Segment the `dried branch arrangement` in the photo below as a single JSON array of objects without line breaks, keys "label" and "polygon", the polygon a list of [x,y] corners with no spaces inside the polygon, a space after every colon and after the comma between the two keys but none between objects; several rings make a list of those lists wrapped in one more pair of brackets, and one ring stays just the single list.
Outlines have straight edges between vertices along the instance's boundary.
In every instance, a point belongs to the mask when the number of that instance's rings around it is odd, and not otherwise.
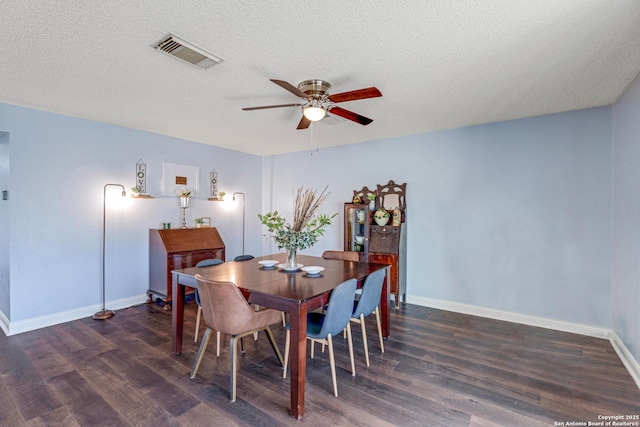
[{"label": "dried branch arrangement", "polygon": [[330,192],[326,192],[328,187],[325,187],[320,196],[316,196],[317,192],[315,189],[307,189],[305,190],[301,187],[297,189],[294,206],[294,219],[292,229],[296,231],[302,231],[305,225],[309,223]]}]

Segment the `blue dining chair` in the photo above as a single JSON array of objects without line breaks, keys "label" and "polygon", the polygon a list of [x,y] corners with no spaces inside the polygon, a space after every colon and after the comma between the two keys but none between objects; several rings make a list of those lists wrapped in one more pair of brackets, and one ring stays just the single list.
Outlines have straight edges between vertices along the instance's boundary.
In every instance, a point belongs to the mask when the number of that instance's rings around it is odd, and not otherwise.
[{"label": "blue dining chair", "polygon": [[385,276],[385,269],[374,271],[366,278],[362,290],[358,300],[354,302],[354,308],[350,321],[361,324],[361,331],[365,355],[366,365],[370,367],[367,338],[366,336],[365,317],[375,314],[380,345],[382,354],[384,352],[384,348],[379,307],[380,299]]},{"label": "blue dining chair", "polygon": [[[346,281],[337,286],[332,292],[329,299],[325,313],[314,312],[308,314],[307,325],[307,338],[311,343],[310,357],[314,358],[314,344],[317,342],[327,346],[329,350],[329,357],[333,386],[334,396],[338,396],[333,345],[333,341],[332,337],[337,336],[346,328],[352,375],[355,376],[355,367],[350,324],[350,320],[353,310],[353,304],[357,283],[355,278]],[[285,339],[285,350],[283,378],[286,378],[290,347],[290,329],[288,324]]]},{"label": "blue dining chair", "polygon": [[245,261],[254,259],[254,256],[252,255],[248,255],[244,254],[242,255],[236,256],[234,259],[234,261]]},{"label": "blue dining chair", "polygon": [[[201,318],[202,309],[200,297],[198,290],[196,288],[194,295],[198,307],[197,309],[197,313],[195,329],[194,338],[194,342],[198,341]],[[223,263],[224,261],[220,259],[206,259],[197,263],[196,267],[200,268],[218,265]],[[221,333],[217,332],[217,356],[221,355],[220,354],[220,334]]]}]

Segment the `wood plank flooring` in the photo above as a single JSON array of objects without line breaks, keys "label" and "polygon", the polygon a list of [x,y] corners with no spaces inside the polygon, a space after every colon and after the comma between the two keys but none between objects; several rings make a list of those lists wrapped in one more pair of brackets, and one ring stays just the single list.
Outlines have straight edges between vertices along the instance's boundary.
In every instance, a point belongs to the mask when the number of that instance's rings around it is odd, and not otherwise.
[{"label": "wood plank flooring", "polygon": [[[345,340],[335,339],[339,398],[333,397],[327,353],[316,350],[315,359],[308,361],[305,418],[296,421],[288,416],[289,386],[264,336],[246,341],[247,353],[241,356],[238,378],[238,401],[229,402],[229,363],[228,340],[223,340],[222,356],[215,358],[215,339],[211,343],[196,379],[189,380],[189,373],[199,345],[192,343],[196,304],[187,304],[184,353],[180,356],[170,355],[170,314],[156,305],[143,305],[118,311],[114,318],[102,322],[89,318],[9,337],[0,334],[0,426],[417,426],[557,426],[580,421],[597,423],[599,415],[640,415],[640,392],[607,340],[588,337],[410,305],[391,313],[391,337],[385,341],[385,354],[379,352],[373,319],[367,319],[371,366],[366,368],[358,325],[353,325],[357,376],[351,377]],[[273,331],[282,348],[284,344],[284,330],[276,325]]]}]

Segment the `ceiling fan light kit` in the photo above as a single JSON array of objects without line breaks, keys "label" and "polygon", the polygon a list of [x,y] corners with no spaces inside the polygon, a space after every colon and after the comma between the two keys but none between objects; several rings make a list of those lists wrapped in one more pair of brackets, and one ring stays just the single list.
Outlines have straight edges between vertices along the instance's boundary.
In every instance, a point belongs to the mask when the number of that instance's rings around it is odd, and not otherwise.
[{"label": "ceiling fan light kit", "polygon": [[271,81],[292,93],[302,99],[302,103],[296,104],[285,104],[242,108],[244,111],[288,107],[302,107],[303,116],[300,121],[297,127],[298,130],[308,128],[311,123],[322,120],[329,113],[353,121],[362,125],[369,125],[373,120],[337,106],[335,104],[344,102],[383,96],[377,88],[372,87],[331,95],[328,92],[332,84],[322,80],[306,80],[298,84],[297,87],[283,80],[271,79]]},{"label": "ceiling fan light kit", "polygon": [[313,122],[318,121],[325,117],[326,113],[321,103],[317,100],[312,100],[311,104],[303,109],[303,115],[309,120]]}]

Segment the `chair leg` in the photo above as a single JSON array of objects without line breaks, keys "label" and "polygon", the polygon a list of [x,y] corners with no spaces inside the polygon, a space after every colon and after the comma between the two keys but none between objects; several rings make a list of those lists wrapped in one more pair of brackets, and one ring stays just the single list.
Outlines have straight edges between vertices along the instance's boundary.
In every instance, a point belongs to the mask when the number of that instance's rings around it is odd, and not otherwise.
[{"label": "chair leg", "polygon": [[364,314],[360,313],[360,320],[359,322],[361,327],[361,331],[364,349],[365,355],[366,366],[370,366],[369,356],[368,349],[368,343],[366,333],[366,329],[364,317]]},{"label": "chair leg", "polygon": [[194,363],[190,376],[191,379],[195,378],[196,375],[202,360],[211,336],[212,330],[211,328],[207,328],[204,333],[203,338]]},{"label": "chair leg", "polygon": [[353,349],[352,336],[351,332],[350,321],[347,325],[346,330],[347,328],[348,345],[350,357],[351,366],[352,370],[352,376],[356,376],[355,369],[354,354]]},{"label": "chair leg", "polygon": [[285,349],[283,369],[283,378],[286,378],[289,358],[290,344],[290,330],[286,329],[285,342]]},{"label": "chair leg", "polygon": [[221,335],[219,331],[216,331],[217,335],[217,357],[221,356],[220,355],[221,339]]},{"label": "chair leg", "polygon": [[328,334],[326,339],[327,341],[327,345],[329,352],[329,357],[330,365],[334,395],[336,397],[338,397],[337,384],[335,367],[335,363],[333,347],[333,343],[331,334]]},{"label": "chair leg", "polygon": [[285,366],[284,365],[283,357],[280,351],[272,331],[268,325],[264,330],[267,335],[268,338],[272,348],[278,359],[281,366]]},{"label": "chair leg", "polygon": [[199,304],[197,308],[197,313],[195,329],[194,338],[194,342],[196,342],[198,341],[199,329],[201,317],[202,308]]},{"label": "chair leg", "polygon": [[286,327],[286,317],[285,312],[282,312],[282,326],[285,327]]},{"label": "chair leg", "polygon": [[[238,350],[237,345],[237,336],[233,335],[230,340],[230,398],[233,403],[236,399],[236,389],[237,369],[238,359],[237,354]],[[242,341],[242,337],[240,340]]]},{"label": "chair leg", "polygon": [[378,333],[380,344],[382,354],[383,352],[384,354],[384,348],[382,332],[381,324],[381,320],[378,306],[377,305],[374,311],[376,319]]}]

